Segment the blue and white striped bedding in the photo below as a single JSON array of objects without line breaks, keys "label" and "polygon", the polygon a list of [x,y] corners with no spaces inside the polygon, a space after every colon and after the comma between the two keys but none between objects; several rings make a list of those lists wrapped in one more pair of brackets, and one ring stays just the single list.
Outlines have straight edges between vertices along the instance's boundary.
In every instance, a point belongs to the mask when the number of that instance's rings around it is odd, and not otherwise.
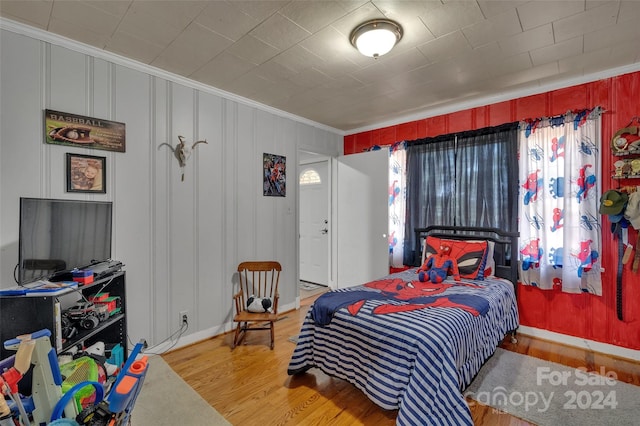
[{"label": "blue and white striped bedding", "polygon": [[[427,297],[415,297],[415,288],[421,288],[415,270],[411,269],[374,282],[373,287],[360,286],[328,293],[317,299],[305,318],[288,369],[289,374],[301,373],[312,367],[318,367],[327,374],[349,381],[366,394],[374,403],[387,410],[398,409],[397,425],[473,425],[469,408],[461,392],[468,385],[508,332],[518,327],[518,314],[513,285],[506,280],[490,277],[482,281],[463,281],[477,286],[460,285],[448,279],[445,284],[454,284],[435,296]],[[462,304],[465,308],[432,305],[451,305],[446,300]],[[399,309],[415,309],[402,312],[394,312]],[[322,323],[327,325],[316,324],[314,316]]]}]

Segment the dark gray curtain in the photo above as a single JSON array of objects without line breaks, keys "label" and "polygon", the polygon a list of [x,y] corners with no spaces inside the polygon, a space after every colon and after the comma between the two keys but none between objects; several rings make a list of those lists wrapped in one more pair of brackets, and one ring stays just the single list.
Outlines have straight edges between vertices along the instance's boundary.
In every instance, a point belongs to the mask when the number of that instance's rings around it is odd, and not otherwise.
[{"label": "dark gray curtain", "polygon": [[457,184],[455,225],[468,226],[493,227],[508,231],[515,231],[517,227],[516,217],[517,213],[518,168],[517,159],[517,128],[515,124],[505,129],[487,129],[477,135],[462,134],[458,139],[456,154],[456,179]]},{"label": "dark gray curtain", "polygon": [[493,227],[509,231],[516,231],[518,178],[517,147],[517,122],[506,125],[457,134],[419,140],[407,143],[407,201],[405,227],[404,254],[403,262],[407,265],[417,265],[420,260],[416,249],[414,229],[434,225]]},{"label": "dark gray curtain", "polygon": [[416,253],[414,229],[418,227],[422,227],[426,224],[441,225],[453,223],[455,212],[455,199],[453,195],[456,191],[455,170],[455,135],[449,135],[444,137],[432,138],[407,143],[406,154],[406,174],[407,178],[406,189],[406,210],[403,261],[404,265],[416,265],[419,261],[420,253]]}]

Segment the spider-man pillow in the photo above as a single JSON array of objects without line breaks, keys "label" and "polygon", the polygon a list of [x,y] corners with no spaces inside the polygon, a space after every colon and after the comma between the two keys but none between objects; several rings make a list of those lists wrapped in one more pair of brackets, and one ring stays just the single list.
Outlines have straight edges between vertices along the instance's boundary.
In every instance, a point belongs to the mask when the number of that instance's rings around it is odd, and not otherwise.
[{"label": "spider-man pillow", "polygon": [[449,256],[456,259],[458,266],[461,278],[480,280],[484,280],[485,274],[485,268],[489,249],[487,241],[470,241],[445,239],[429,236],[426,239],[423,254],[423,260],[429,256],[438,252],[438,248],[443,244],[449,246],[451,249]]}]

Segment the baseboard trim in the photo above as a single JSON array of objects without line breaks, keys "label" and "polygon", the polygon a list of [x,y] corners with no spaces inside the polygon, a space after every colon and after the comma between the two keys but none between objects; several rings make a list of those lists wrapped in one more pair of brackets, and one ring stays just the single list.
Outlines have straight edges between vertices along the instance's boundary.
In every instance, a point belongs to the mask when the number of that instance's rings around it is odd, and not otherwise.
[{"label": "baseboard trim", "polygon": [[627,359],[637,362],[640,358],[640,350],[636,350],[605,343],[563,334],[527,326],[520,326],[516,333],[538,338],[548,340],[562,344],[576,347]]},{"label": "baseboard trim", "polygon": [[161,355],[167,352],[171,351],[200,342],[207,339],[223,334],[229,330],[230,324],[218,326],[192,333],[179,338],[177,342],[167,341],[150,347],[144,350],[144,352]]},{"label": "baseboard trim", "polygon": [[[166,342],[147,348],[145,352],[157,354],[163,354],[164,352],[173,351],[226,333],[234,330],[236,324],[232,322],[229,322],[180,337],[175,345],[172,345],[172,342]],[[279,307],[279,313],[283,313],[292,310],[299,309],[300,305],[299,297],[297,297],[295,302],[283,305]]]}]

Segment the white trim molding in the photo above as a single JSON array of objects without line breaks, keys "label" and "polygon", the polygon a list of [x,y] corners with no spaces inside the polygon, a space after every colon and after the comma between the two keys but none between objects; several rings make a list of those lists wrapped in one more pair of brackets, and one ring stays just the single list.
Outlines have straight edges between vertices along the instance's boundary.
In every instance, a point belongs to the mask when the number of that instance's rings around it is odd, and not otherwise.
[{"label": "white trim molding", "polygon": [[610,355],[631,360],[637,362],[640,360],[640,350],[636,350],[605,343],[590,340],[578,337],[558,333],[546,330],[525,326],[521,326],[517,329],[517,333],[533,337],[551,341],[566,345]]},{"label": "white trim molding", "polygon": [[[237,323],[228,322],[227,323],[207,329],[198,331],[179,338],[177,342],[169,340],[166,340],[144,350],[144,352],[155,354],[163,354],[166,352],[172,351],[216,337],[234,331]],[[281,307],[279,316],[283,317],[287,315],[285,314],[290,311],[298,310],[300,306],[300,299],[298,296],[294,303],[287,304]]]},{"label": "white trim molding", "polygon": [[0,30],[5,30],[29,37],[103,60],[177,83],[207,93],[213,94],[226,99],[271,113],[275,115],[335,133],[344,136],[344,131],[260,103],[252,100],[187,78],[122,56],[117,54],[88,45],[79,42],[53,33],[4,18],[0,17]]},{"label": "white trim molding", "polygon": [[490,105],[498,103],[535,95],[573,86],[584,84],[634,72],[640,71],[640,62],[611,69],[574,78],[561,80],[556,82],[545,84],[541,84],[537,86],[505,91],[495,95],[484,96],[462,101],[453,101],[447,104],[419,111],[414,113],[371,125],[353,129],[343,132],[346,135],[352,135],[367,131],[374,130],[447,114]]}]

